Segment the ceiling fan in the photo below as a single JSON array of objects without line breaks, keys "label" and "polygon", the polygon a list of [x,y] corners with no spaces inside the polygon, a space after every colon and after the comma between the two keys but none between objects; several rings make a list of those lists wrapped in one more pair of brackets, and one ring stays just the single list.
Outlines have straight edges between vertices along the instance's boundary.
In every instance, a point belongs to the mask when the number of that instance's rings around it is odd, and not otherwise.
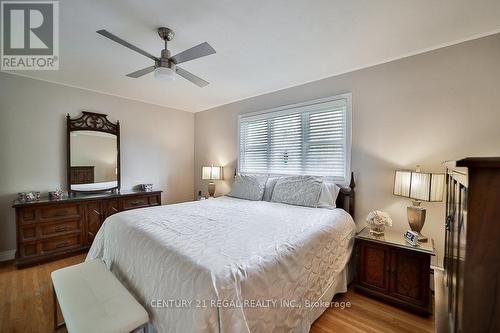
[{"label": "ceiling fan", "polygon": [[155,62],[154,65],[125,75],[132,78],[137,78],[154,71],[155,78],[160,79],[171,80],[175,79],[176,73],[184,78],[202,88],[210,83],[185,70],[177,66],[179,64],[216,53],[216,51],[206,42],[202,43],[171,57],[170,52],[167,48],[167,42],[172,40],[175,34],[171,29],[164,27],[159,27],[158,32],[159,36],[165,41],[165,49],[162,50],[159,58],[154,56],[147,52],[133,45],[111,33],[106,30],[98,30],[97,33],[118,43],[149,58]]}]

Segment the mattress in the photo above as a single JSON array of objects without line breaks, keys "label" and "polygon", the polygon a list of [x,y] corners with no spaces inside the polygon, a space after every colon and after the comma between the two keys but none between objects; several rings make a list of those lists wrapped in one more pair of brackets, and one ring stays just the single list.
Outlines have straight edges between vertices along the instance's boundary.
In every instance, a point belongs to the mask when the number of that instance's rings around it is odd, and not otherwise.
[{"label": "mattress", "polygon": [[102,258],[111,270],[134,295],[149,313],[152,326],[158,332],[307,332],[314,320],[324,309],[324,304],[314,304],[336,290],[345,289],[345,267],[351,255],[355,225],[349,214],[339,208],[333,210],[302,207],[262,201],[250,201],[226,197],[140,209],[118,213],[108,218],[100,229],[86,259]]}]

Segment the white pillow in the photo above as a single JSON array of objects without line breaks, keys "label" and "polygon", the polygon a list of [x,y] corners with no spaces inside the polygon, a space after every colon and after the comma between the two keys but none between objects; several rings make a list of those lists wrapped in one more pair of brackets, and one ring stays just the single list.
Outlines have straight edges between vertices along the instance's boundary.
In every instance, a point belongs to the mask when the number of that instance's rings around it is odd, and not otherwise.
[{"label": "white pillow", "polygon": [[321,191],[317,206],[319,208],[323,208],[332,209],[336,208],[336,202],[340,189],[335,183],[323,182],[322,184]]},{"label": "white pillow", "polygon": [[317,207],[318,199],[321,191],[322,179],[321,177],[307,176],[290,176],[288,177],[280,177],[274,187],[271,201],[293,205],[297,205],[309,207]]},{"label": "white pillow", "polygon": [[276,184],[276,183],[280,177],[268,177],[267,182],[266,180],[265,188],[262,200],[270,202],[271,200],[273,191]]},{"label": "white pillow", "polygon": [[228,196],[242,199],[258,201],[256,200],[262,200],[262,199],[268,175],[241,174],[236,176],[232,186],[231,191]]}]

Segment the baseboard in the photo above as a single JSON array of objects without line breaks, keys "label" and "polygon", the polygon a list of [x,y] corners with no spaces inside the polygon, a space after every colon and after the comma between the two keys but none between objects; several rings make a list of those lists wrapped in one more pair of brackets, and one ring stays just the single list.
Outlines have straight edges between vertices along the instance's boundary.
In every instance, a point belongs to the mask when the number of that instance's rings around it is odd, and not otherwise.
[{"label": "baseboard", "polygon": [[16,250],[14,249],[10,250],[0,252],[0,262],[7,261],[15,259],[15,256]]}]

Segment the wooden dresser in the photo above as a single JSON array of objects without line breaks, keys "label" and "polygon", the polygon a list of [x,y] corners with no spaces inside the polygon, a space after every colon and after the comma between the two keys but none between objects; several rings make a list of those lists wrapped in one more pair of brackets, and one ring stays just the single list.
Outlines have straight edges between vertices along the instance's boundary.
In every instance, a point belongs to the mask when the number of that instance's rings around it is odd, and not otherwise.
[{"label": "wooden dresser", "polygon": [[103,194],[82,194],[57,200],[41,200],[34,202],[23,202],[15,201],[13,205],[16,211],[17,246],[16,259],[16,265],[19,267],[36,264],[70,255],[88,249],[104,220],[115,213],[126,210],[161,205],[161,191],[147,192],[122,192],[118,194],[107,193]]},{"label": "wooden dresser", "polygon": [[436,324],[437,332],[500,332],[500,185],[500,158],[468,158],[453,162],[446,163],[446,204],[444,278],[436,281],[436,289],[443,288],[442,300],[436,300]]},{"label": "wooden dresser", "polygon": [[357,290],[424,315],[432,314],[432,307],[430,287],[430,259],[435,254],[434,243],[432,239],[417,246],[410,245],[403,239],[403,234],[390,230],[386,230],[385,235],[378,237],[371,235],[368,226],[356,236],[356,255],[357,275],[355,281],[355,286]]}]

